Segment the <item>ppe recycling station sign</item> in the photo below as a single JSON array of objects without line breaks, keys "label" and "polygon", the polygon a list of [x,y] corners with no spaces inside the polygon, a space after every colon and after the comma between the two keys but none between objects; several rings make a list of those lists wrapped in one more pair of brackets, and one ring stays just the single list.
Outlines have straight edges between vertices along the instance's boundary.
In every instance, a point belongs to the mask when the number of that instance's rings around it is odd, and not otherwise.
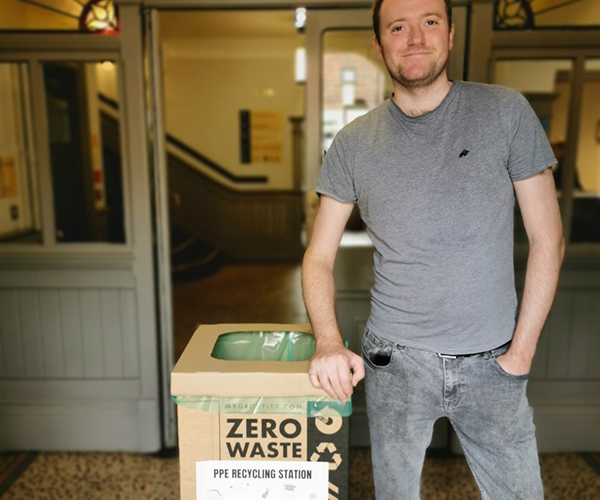
[{"label": "ppe recycling station sign", "polygon": [[301,500],[328,500],[328,464],[321,462],[278,461],[197,461],[196,466],[196,500],[280,500],[286,498]]}]

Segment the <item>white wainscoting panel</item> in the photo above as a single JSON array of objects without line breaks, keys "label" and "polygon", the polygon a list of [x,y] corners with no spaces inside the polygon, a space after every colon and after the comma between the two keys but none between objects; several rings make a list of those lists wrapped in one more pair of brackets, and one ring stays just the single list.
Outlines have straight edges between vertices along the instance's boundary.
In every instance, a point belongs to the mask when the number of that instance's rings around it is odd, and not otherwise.
[{"label": "white wainscoting panel", "polygon": [[138,338],[134,290],[120,288],[88,289],[43,288],[33,289],[0,289],[0,341],[2,361],[2,379],[58,379],[139,378]]}]

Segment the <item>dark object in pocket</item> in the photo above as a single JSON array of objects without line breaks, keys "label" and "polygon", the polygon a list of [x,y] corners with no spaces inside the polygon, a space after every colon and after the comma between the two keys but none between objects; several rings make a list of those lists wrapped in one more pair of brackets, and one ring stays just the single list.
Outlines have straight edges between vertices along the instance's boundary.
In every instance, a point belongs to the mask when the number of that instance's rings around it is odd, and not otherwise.
[{"label": "dark object in pocket", "polygon": [[363,353],[367,361],[375,368],[385,368],[392,362],[393,350],[393,346],[380,346],[370,342],[367,342],[363,347]]},{"label": "dark object in pocket", "polygon": [[388,365],[391,361],[391,353],[383,352],[375,352],[370,355],[370,358],[372,362],[372,363],[378,366],[384,367]]}]

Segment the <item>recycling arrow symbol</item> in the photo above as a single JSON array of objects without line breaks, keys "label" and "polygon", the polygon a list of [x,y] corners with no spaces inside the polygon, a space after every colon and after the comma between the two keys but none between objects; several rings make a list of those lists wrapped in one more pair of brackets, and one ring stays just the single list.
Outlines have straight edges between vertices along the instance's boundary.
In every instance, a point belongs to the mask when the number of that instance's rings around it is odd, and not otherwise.
[{"label": "recycling arrow symbol", "polygon": [[320,461],[326,451],[331,455],[331,460],[329,463],[329,471],[335,471],[339,466],[342,462],[342,457],[337,451],[337,449],[333,443],[321,442],[317,447],[317,451],[311,455],[310,460],[314,462]]}]

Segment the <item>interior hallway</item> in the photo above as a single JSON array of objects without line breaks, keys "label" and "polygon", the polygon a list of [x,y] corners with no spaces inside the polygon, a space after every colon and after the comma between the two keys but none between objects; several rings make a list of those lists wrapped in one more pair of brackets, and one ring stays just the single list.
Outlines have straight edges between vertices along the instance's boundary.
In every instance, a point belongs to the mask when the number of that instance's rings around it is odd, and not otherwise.
[{"label": "interior hallway", "polygon": [[178,359],[198,324],[221,323],[308,323],[301,292],[301,264],[287,263],[230,263],[221,267],[214,273],[201,279],[190,281],[174,282],[172,287],[175,340],[175,359]]},{"label": "interior hallway", "polygon": [[[66,500],[70,499],[101,500],[175,500],[179,498],[178,458],[126,453],[0,453],[0,497],[4,500]],[[216,273],[199,280],[172,284],[176,331],[175,350],[179,356],[198,323],[278,322],[283,323],[302,323],[308,321],[301,297],[300,264],[230,264],[220,268]],[[597,500],[600,489],[600,454],[542,454],[540,460],[547,500]],[[422,498],[428,500],[477,500],[481,497],[464,456],[432,456],[426,457],[422,480]],[[355,448],[350,453],[350,500],[373,500],[374,496],[369,449]]]}]

